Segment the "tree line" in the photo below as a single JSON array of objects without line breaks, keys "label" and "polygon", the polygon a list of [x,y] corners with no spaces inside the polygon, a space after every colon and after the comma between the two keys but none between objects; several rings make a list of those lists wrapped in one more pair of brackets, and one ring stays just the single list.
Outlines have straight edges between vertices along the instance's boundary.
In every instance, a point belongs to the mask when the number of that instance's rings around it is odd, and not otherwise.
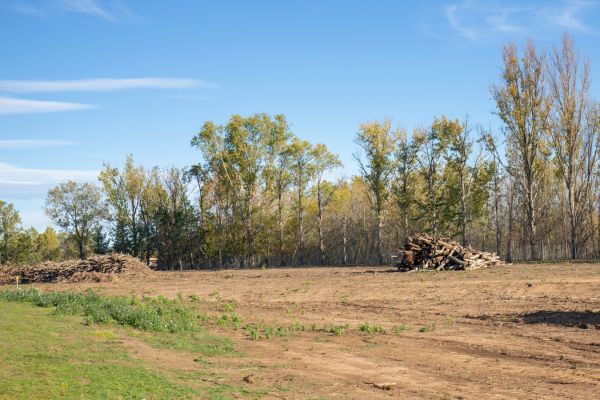
[{"label": "tree line", "polygon": [[31,262],[114,251],[131,254],[166,269],[345,264],[382,264],[390,261],[391,254],[414,232],[451,236],[466,245],[496,252],[507,260],[576,259],[600,258],[600,106],[590,96],[590,65],[578,55],[572,39],[565,34],[559,46],[546,53],[530,42],[521,49],[514,45],[504,46],[502,73],[491,91],[502,126],[497,133],[466,118],[434,117],[430,125],[408,131],[387,120],[361,123],[356,136],[358,175],[345,179],[331,179],[341,173],[342,161],[323,144],[306,142],[294,134],[284,115],[234,115],[223,125],[206,121],[189,144],[199,151],[199,162],[187,168],[143,168],[130,155],[121,169],[106,163],[97,184],[64,182],[49,191],[45,211],[62,232],[23,230],[15,208],[0,201],[0,262]]}]

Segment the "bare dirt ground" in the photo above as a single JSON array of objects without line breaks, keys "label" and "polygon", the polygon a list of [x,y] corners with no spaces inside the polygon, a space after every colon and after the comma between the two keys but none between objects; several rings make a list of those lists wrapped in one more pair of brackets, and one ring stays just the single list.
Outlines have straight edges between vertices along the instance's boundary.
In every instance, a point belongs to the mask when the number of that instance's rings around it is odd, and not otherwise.
[{"label": "bare dirt ground", "polygon": [[[60,289],[96,288],[108,294],[164,295],[170,297],[196,295],[203,300],[192,304],[207,312],[218,313],[225,302],[232,302],[245,322],[261,322],[274,326],[300,322],[309,329],[296,335],[253,341],[240,330],[215,327],[215,333],[232,337],[244,357],[219,359],[218,366],[229,379],[239,385],[243,376],[253,373],[253,389],[264,388],[267,398],[305,399],[310,398],[371,399],[412,398],[439,399],[588,399],[600,397],[600,264],[574,264],[570,265],[515,265],[466,272],[396,273],[388,267],[307,268],[192,272],[160,272],[147,277],[116,282],[39,285],[45,288]],[[190,363],[187,355],[153,354],[152,348],[138,346],[137,352],[163,362],[201,368],[198,364]],[[351,325],[342,335],[310,331],[311,324]],[[386,333],[367,334],[358,329],[364,323],[385,327]],[[373,383],[396,383],[390,390],[378,388]],[[408,328],[395,334],[391,328],[402,324]]]}]

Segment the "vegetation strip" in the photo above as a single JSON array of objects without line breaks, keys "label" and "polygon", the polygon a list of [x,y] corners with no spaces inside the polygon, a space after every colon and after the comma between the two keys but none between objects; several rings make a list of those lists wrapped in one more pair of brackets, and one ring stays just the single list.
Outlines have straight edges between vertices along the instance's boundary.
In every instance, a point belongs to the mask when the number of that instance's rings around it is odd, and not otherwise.
[{"label": "vegetation strip", "polygon": [[83,293],[63,291],[42,292],[36,288],[30,288],[24,290],[0,291],[0,300],[29,303],[41,307],[55,307],[55,313],[65,315],[83,315],[87,324],[112,323],[129,326],[146,331],[165,332],[190,332],[198,329],[195,315],[192,309],[184,305],[178,300],[171,300],[161,296],[154,298],[146,297],[104,296],[92,291],[87,291]]}]

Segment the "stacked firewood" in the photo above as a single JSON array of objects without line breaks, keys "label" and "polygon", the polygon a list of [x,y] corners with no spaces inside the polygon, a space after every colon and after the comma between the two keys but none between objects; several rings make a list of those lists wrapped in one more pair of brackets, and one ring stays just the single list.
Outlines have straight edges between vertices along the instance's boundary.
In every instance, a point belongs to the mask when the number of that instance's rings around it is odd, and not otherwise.
[{"label": "stacked firewood", "polygon": [[115,280],[117,276],[130,275],[144,275],[153,272],[143,262],[132,256],[120,254],[111,254],[93,256],[83,260],[70,260],[59,262],[46,262],[32,266],[24,266],[10,265],[0,266],[0,285],[14,283],[18,276],[21,283],[46,282],[68,282],[91,281],[110,281]]},{"label": "stacked firewood", "polygon": [[408,237],[404,246],[393,258],[394,265],[398,267],[400,271],[425,270],[470,270],[497,265],[501,263],[499,257],[494,253],[479,251],[470,247],[464,247],[459,243],[446,237],[435,237],[425,234],[420,234],[413,237]]}]

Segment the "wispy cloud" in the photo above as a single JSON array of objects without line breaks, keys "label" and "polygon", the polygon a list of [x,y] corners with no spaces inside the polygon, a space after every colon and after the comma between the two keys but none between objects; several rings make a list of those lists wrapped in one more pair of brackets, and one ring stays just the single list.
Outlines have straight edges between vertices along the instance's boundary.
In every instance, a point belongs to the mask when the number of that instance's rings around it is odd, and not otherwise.
[{"label": "wispy cloud", "polygon": [[541,11],[546,19],[556,25],[568,29],[583,31],[589,31],[590,27],[583,21],[581,13],[585,8],[596,5],[596,2],[586,1],[575,0],[566,2],[564,5],[557,7],[551,7],[543,8]]},{"label": "wispy cloud", "polygon": [[583,12],[596,6],[598,2],[580,0],[546,1],[533,5],[519,3],[515,5],[487,0],[467,0],[462,2],[449,5],[443,9],[444,17],[451,28],[459,35],[471,41],[499,33],[524,33],[531,34],[543,32],[557,28],[574,30],[586,33],[595,33],[595,29],[586,24],[585,20],[587,15]]},{"label": "wispy cloud", "polygon": [[13,140],[0,140],[0,149],[28,149],[37,148],[52,147],[67,146],[76,144],[75,142],[60,140],[46,140],[24,139],[17,139]]},{"label": "wispy cloud", "polygon": [[97,0],[13,0],[4,4],[4,7],[14,12],[33,17],[48,17],[58,14],[79,14],[98,18],[113,22],[119,21],[123,19],[131,18],[133,15],[129,9],[119,0],[105,0],[101,1]]},{"label": "wispy cloud", "polygon": [[0,97],[0,115],[5,114],[18,114],[41,113],[47,113],[67,111],[82,110],[93,108],[95,107],[93,105],[78,103],[34,100],[3,97]]},{"label": "wispy cloud", "polygon": [[92,170],[74,170],[52,169],[46,169],[24,168],[11,164],[0,162],[0,185],[21,187],[26,186],[42,186],[53,185],[66,180],[85,181],[95,181],[100,171]]},{"label": "wispy cloud", "polygon": [[151,77],[146,78],[106,79],[94,79],[51,81],[15,80],[0,80],[0,91],[16,93],[37,92],[51,92],[84,91],[93,92],[123,90],[128,89],[166,89],[189,88],[206,88],[215,87],[216,85],[208,82],[190,79]]},{"label": "wispy cloud", "polygon": [[467,27],[462,24],[459,20],[459,16],[458,14],[462,7],[453,3],[445,8],[445,16],[452,28],[454,28],[460,35],[472,40],[476,39],[479,36],[476,30]]},{"label": "wispy cloud", "polygon": [[102,18],[107,20],[114,21],[115,17],[110,13],[93,0],[56,0],[56,6],[60,9],[67,12],[86,14],[89,15]]},{"label": "wispy cloud", "polygon": [[36,17],[41,18],[45,17],[46,15],[43,10],[31,4],[26,3],[22,2],[15,2],[11,3],[4,4],[4,7],[14,12],[32,17]]}]

